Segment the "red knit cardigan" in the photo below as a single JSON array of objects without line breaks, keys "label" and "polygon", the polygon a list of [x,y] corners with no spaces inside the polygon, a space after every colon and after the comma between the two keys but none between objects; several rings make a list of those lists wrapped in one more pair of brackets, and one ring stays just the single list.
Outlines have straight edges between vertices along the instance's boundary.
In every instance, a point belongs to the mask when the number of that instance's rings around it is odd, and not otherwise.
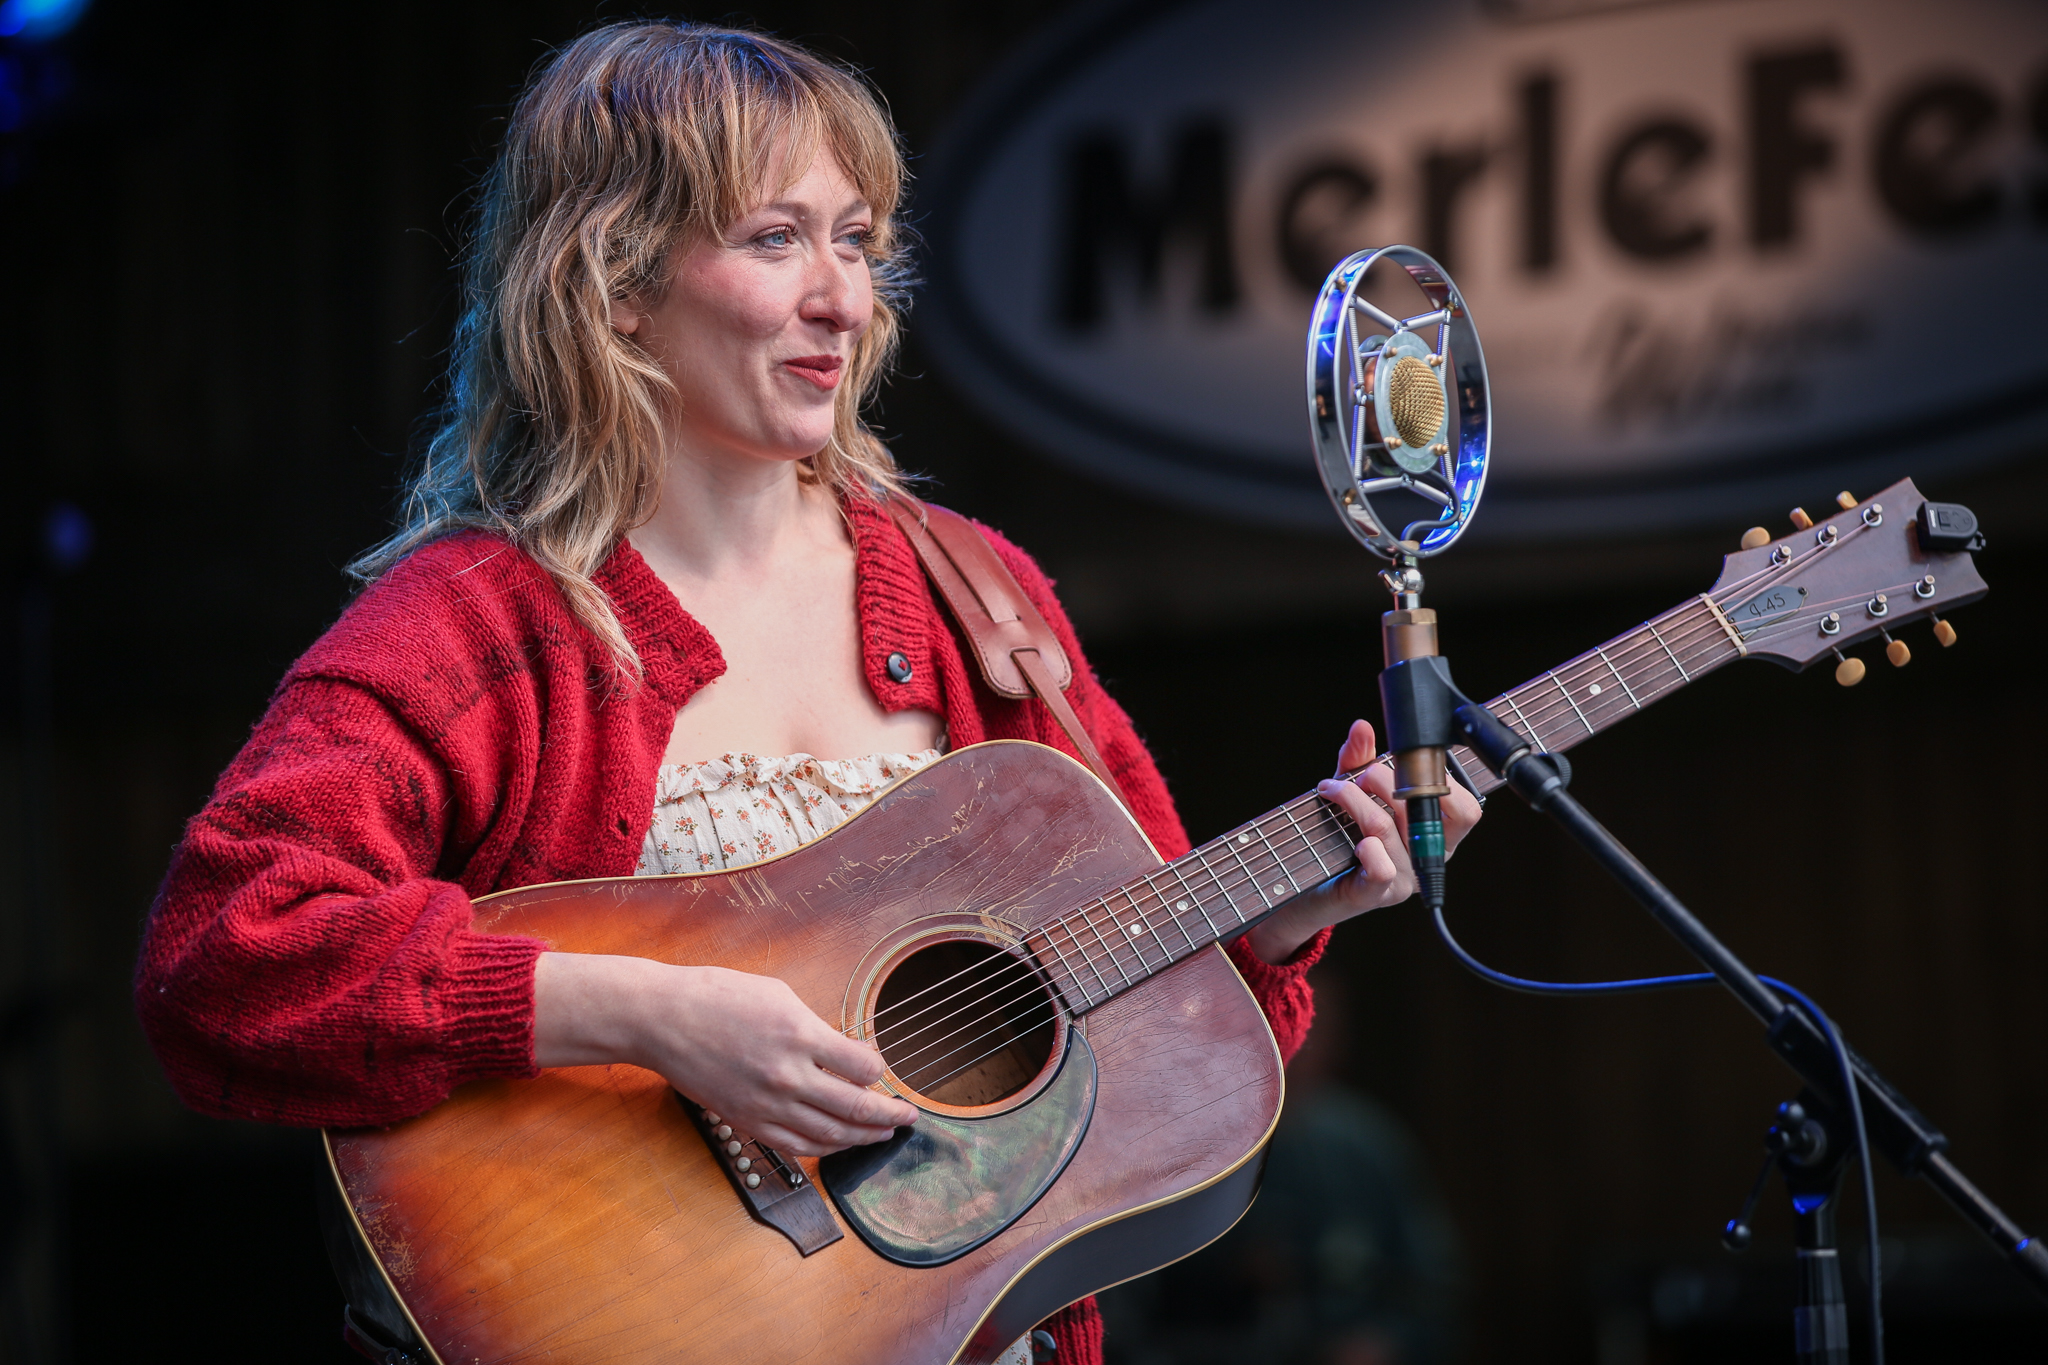
[{"label": "red knit cardigan", "polygon": [[[300,1126],[376,1126],[423,1113],[471,1079],[535,1076],[533,975],[543,941],[474,929],[471,898],[537,882],[631,875],[652,819],[656,778],[679,708],[726,669],[719,646],[625,542],[596,574],[643,664],[643,682],[622,687],[606,652],[537,563],[500,537],[469,531],[421,548],[369,587],[288,673],[254,732],[182,839],[146,926],[135,985],[139,1016],[160,1060],[184,1102],[206,1114]],[[1072,750],[1042,702],[997,698],[974,674],[905,537],[876,502],[846,502],[857,558],[857,604],[865,679],[885,712],[924,707],[943,716],[952,747],[1014,737]],[[991,531],[990,538],[1075,662],[1070,700],[1160,853],[1176,858],[1190,846],[1161,777],[1125,714],[1095,679],[1045,576],[1024,553]],[[1267,1012],[1284,1057],[1300,1047],[1313,1012],[1305,974],[1327,939],[1321,935],[1285,966],[1267,966],[1238,943],[1231,956]],[[1100,1361],[1100,1324],[1091,1300],[1059,1315],[1060,1365]],[[893,681],[885,661],[900,651],[912,665],[907,681]]]}]

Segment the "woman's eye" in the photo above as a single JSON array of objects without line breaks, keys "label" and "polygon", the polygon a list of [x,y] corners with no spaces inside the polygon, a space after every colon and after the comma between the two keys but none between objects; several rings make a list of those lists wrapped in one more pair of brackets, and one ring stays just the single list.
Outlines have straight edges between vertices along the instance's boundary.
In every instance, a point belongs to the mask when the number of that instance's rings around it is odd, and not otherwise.
[{"label": "woman's eye", "polygon": [[757,240],[761,245],[777,248],[787,247],[793,239],[793,234],[787,229],[775,229],[760,236]]},{"label": "woman's eye", "polygon": [[872,243],[874,235],[871,229],[862,228],[848,231],[840,239],[842,243],[857,249],[864,249]]}]

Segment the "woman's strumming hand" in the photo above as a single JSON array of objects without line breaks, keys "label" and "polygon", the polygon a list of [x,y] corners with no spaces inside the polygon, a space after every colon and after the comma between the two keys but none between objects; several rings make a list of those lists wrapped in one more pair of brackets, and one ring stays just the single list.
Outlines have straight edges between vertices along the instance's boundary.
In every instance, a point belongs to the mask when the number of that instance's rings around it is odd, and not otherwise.
[{"label": "woman's strumming hand", "polygon": [[[1283,905],[1247,935],[1249,947],[1261,960],[1275,964],[1284,962],[1321,929],[1365,912],[1407,900],[1417,889],[1407,850],[1407,818],[1405,803],[1393,800],[1393,773],[1376,762],[1376,735],[1367,721],[1354,722],[1339,755],[1339,771],[1363,769],[1353,781],[1330,778],[1319,784],[1319,794],[1343,807],[1364,835],[1357,847],[1358,866],[1329,885],[1304,894]],[[1480,819],[1479,803],[1455,782],[1442,802],[1446,857]]]},{"label": "woman's strumming hand", "polygon": [[541,1067],[626,1063],[646,1067],[744,1133],[788,1155],[814,1156],[887,1139],[895,1127],[913,1122],[917,1111],[909,1104],[864,1088],[883,1076],[882,1058],[871,1046],[844,1037],[816,1015],[781,980],[709,966],[674,966],[636,957],[550,952],[537,959],[535,987],[535,1057]]}]

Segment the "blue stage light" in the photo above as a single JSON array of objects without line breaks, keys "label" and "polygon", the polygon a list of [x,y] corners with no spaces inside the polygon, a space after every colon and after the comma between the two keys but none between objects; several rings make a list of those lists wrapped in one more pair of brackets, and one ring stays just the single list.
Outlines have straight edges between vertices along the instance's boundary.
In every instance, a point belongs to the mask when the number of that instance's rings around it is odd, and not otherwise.
[{"label": "blue stage light", "polygon": [[26,123],[28,110],[19,68],[13,61],[0,56],[0,134],[15,133]]},{"label": "blue stage light", "polygon": [[57,502],[48,509],[44,523],[44,551],[49,564],[59,572],[71,572],[82,566],[91,555],[96,538],[93,523],[83,510],[67,502]]},{"label": "blue stage light", "polygon": [[0,37],[18,37],[27,42],[46,41],[61,36],[75,24],[89,7],[91,0],[5,0],[0,5]]}]

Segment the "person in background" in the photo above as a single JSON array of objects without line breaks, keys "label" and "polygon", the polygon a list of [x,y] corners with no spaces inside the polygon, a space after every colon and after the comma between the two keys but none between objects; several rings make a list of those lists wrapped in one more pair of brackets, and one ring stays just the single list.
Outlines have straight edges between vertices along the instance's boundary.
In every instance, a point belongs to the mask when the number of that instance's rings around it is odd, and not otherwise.
[{"label": "person in background", "polygon": [[1445,1365],[1458,1357],[1464,1273],[1455,1228],[1426,1168],[1419,1144],[1399,1118],[1346,1081],[1353,1024],[1342,979],[1327,961],[1312,974],[1318,1022],[1287,1068],[1288,1099],[1271,1144],[1258,1200],[1234,1228],[1210,1247],[1155,1274],[1102,1295],[1111,1365],[1230,1365],[1255,1358],[1267,1365]]}]

